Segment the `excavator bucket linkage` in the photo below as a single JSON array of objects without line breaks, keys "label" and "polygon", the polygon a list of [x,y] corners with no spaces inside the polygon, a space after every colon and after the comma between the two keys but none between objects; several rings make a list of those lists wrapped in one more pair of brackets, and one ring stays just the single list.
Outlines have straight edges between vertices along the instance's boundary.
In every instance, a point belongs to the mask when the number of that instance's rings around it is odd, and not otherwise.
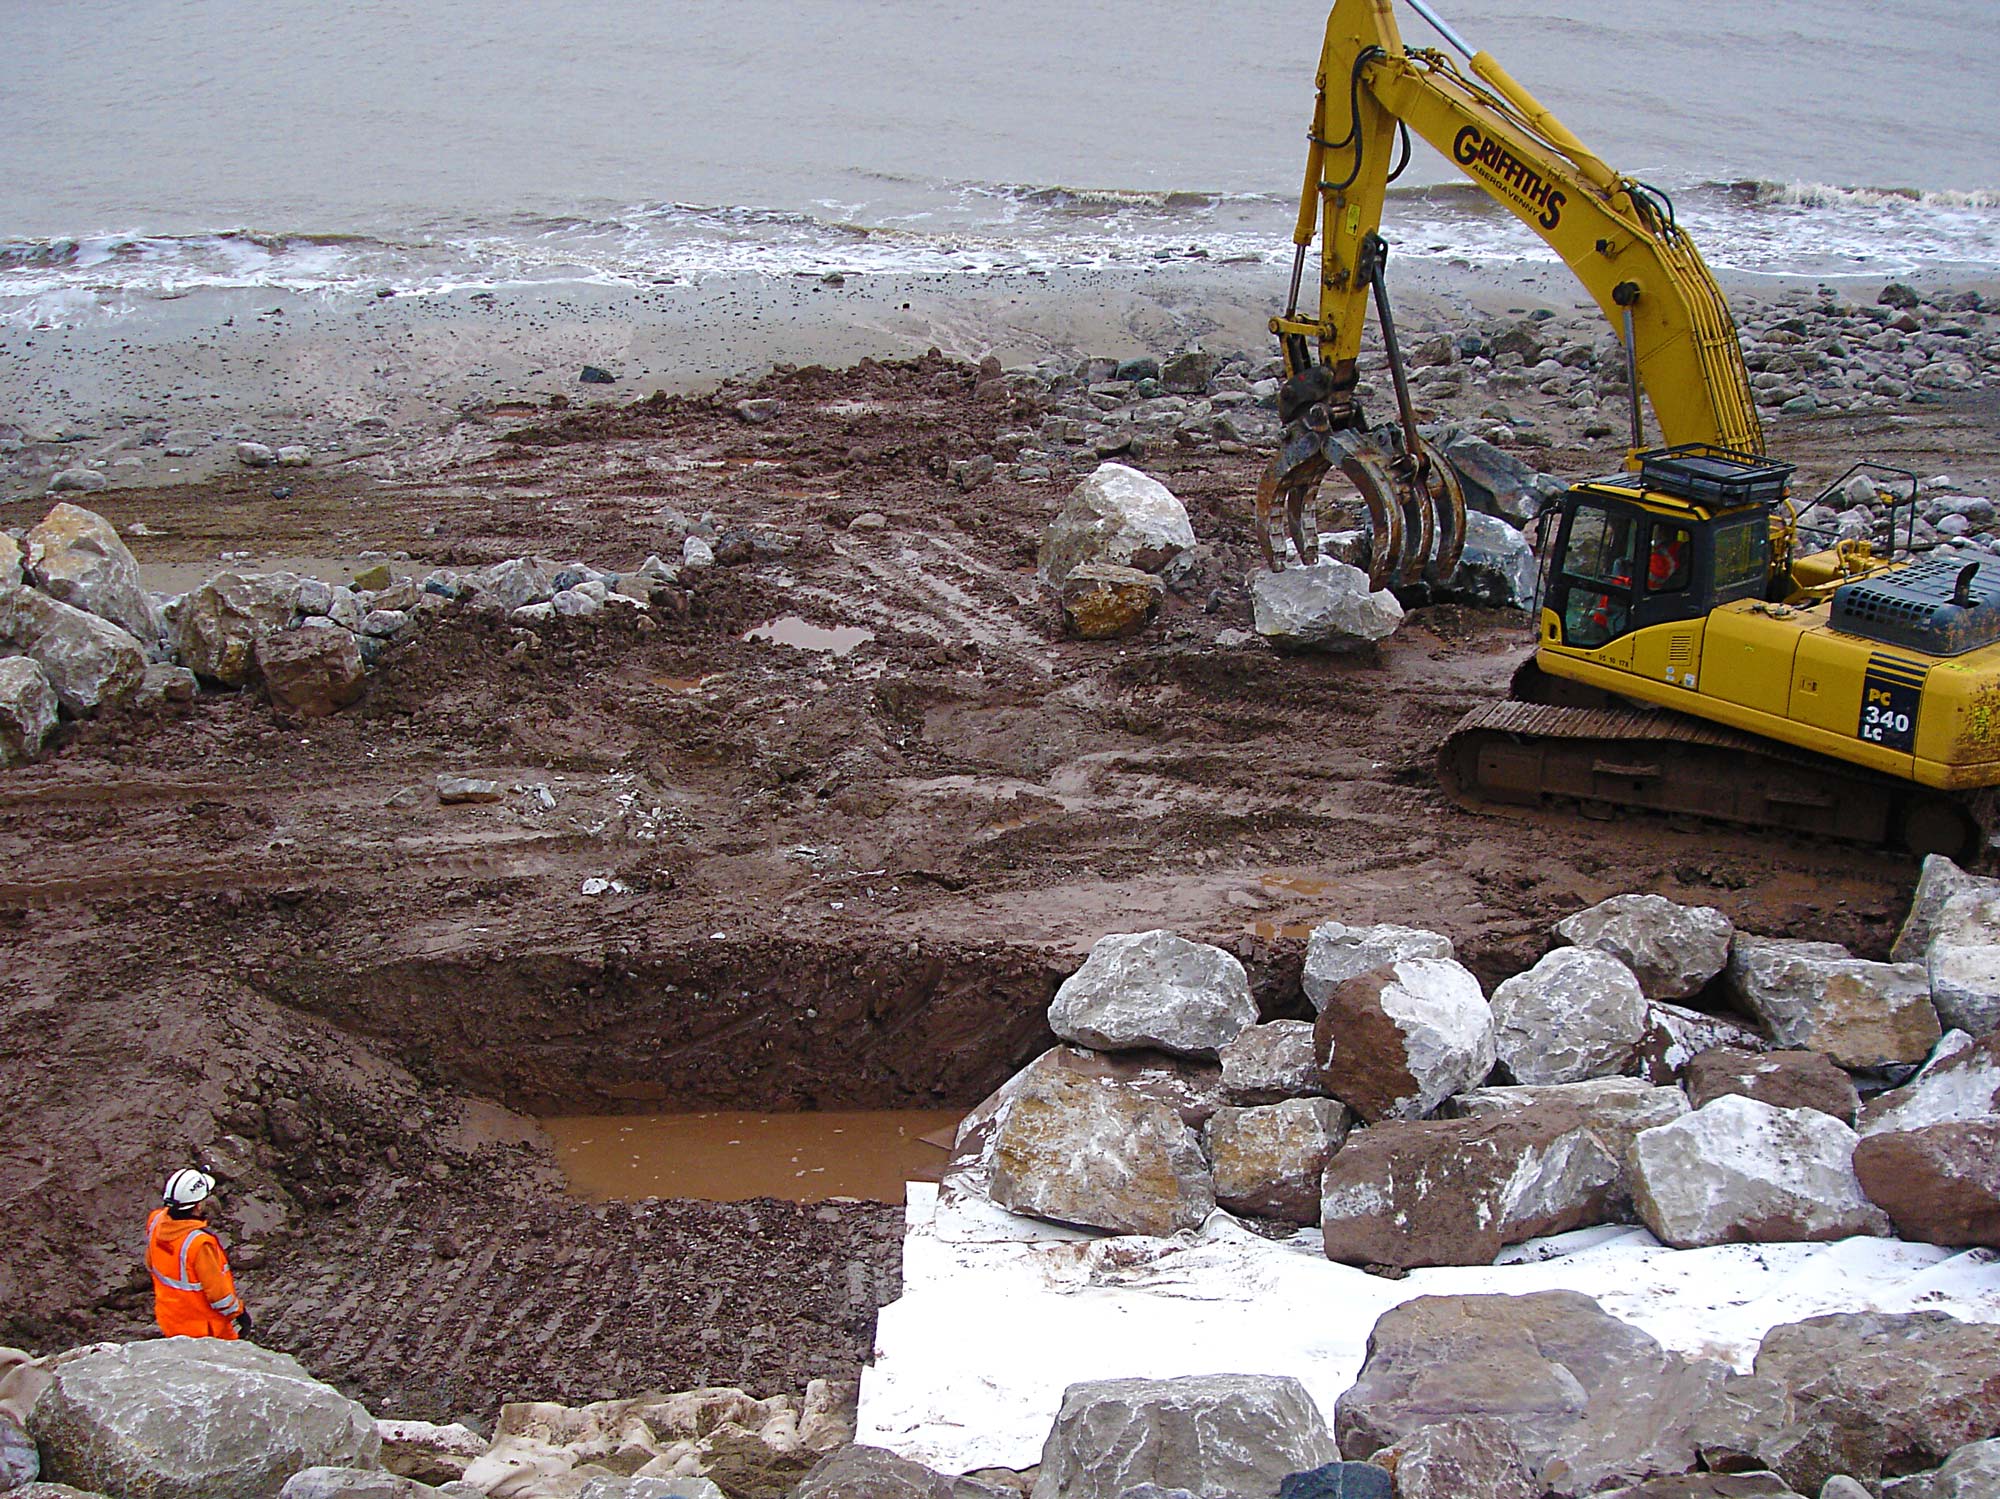
[{"label": "excavator bucket linkage", "polygon": [[[1281,571],[1288,538],[1300,561],[1309,565],[1318,558],[1317,495],[1326,476],[1337,466],[1354,487],[1369,538],[1367,561],[1371,590],[1423,581],[1448,581],[1457,566],[1465,539],[1465,510],[1461,484],[1455,471],[1427,439],[1419,438],[1411,452],[1399,427],[1330,429],[1322,408],[1316,407],[1288,425],[1279,450],[1261,478],[1256,499],[1257,536],[1267,567]],[[1278,513],[1281,496],[1283,520],[1280,530]]]}]

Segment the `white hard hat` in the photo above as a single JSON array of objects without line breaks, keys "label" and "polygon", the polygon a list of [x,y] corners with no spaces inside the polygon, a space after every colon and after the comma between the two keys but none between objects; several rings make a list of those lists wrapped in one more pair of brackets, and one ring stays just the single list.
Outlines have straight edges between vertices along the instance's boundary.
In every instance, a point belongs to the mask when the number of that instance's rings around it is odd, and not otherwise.
[{"label": "white hard hat", "polygon": [[185,1168],[175,1172],[167,1179],[163,1195],[165,1203],[171,1207],[193,1207],[209,1197],[215,1189],[215,1179],[198,1169]]}]

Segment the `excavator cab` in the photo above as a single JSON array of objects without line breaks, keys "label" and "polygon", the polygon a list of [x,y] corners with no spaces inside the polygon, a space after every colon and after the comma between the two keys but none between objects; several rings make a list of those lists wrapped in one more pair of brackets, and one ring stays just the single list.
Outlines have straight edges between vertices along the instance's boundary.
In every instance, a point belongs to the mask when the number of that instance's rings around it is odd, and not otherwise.
[{"label": "excavator cab", "polygon": [[1646,626],[1703,618],[1721,604],[1767,595],[1772,574],[1773,505],[1781,501],[1792,466],[1695,443],[1641,455],[1639,472],[1580,482],[1541,518],[1538,549],[1542,562],[1536,612],[1543,618],[1544,643],[1595,652]]}]

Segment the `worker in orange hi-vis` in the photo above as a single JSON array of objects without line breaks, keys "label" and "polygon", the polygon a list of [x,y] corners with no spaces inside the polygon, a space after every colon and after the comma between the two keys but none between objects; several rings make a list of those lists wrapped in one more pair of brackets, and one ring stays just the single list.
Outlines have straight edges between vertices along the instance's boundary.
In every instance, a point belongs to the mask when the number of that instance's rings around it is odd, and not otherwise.
[{"label": "worker in orange hi-vis", "polygon": [[156,1321],[164,1336],[211,1337],[234,1340],[251,1332],[251,1317],[239,1297],[223,1246],[208,1224],[209,1205],[215,1189],[215,1179],[198,1169],[174,1171],[164,1186],[164,1206],[153,1211],[147,1222],[146,1262],[154,1283]]}]

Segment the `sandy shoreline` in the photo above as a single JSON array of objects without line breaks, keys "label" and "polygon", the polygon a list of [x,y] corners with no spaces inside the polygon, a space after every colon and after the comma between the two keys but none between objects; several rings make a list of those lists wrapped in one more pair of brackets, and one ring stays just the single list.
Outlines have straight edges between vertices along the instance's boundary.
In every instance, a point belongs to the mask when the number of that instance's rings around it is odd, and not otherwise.
[{"label": "sandy shoreline", "polygon": [[[30,326],[21,312],[0,324],[0,439],[0,504],[41,496],[56,467],[94,466],[115,486],[191,482],[230,461],[235,440],[311,447],[316,465],[356,458],[447,426],[468,406],[515,401],[623,402],[655,391],[696,391],[782,363],[847,365],[865,356],[904,357],[934,346],[955,356],[1024,364],[1048,356],[1161,354],[1198,343],[1214,352],[1271,350],[1266,323],[1285,295],[1285,272],[1269,264],[1192,261],[1029,274],[745,276],[646,288],[581,284],[382,297],[242,289],[207,289],[160,301],[84,307]],[[1502,311],[1587,308],[1582,288],[1557,264],[1409,260],[1395,268],[1398,313],[1412,331]],[[1735,277],[1731,296],[1758,302],[1823,283],[1816,278]],[[1837,283],[1844,296],[1872,301],[1884,278],[1854,277]],[[583,383],[586,364],[613,374],[613,385]],[[1981,285],[1940,275],[1918,285]]]}]

